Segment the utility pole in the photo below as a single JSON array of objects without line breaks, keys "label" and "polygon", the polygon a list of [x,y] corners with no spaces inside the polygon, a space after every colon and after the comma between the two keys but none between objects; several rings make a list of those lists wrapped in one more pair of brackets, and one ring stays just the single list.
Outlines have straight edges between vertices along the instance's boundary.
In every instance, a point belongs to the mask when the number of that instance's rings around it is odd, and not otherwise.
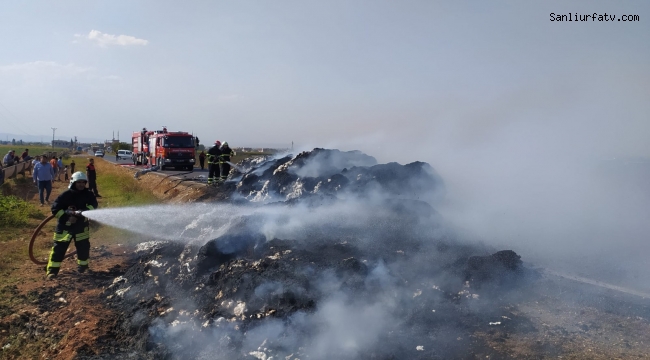
[{"label": "utility pole", "polygon": [[51,128],[53,131],[52,145],[52,149],[54,146],[55,132],[57,128]]}]

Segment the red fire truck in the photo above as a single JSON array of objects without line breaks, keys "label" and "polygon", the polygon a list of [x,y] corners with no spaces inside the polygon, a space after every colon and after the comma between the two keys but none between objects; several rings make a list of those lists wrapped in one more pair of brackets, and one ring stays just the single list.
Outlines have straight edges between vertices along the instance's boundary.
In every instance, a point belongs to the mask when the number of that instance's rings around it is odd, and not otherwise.
[{"label": "red fire truck", "polygon": [[132,158],[134,165],[147,164],[158,166],[162,170],[169,168],[193,170],[195,159],[195,151],[196,139],[192,134],[185,132],[169,132],[165,126],[162,130],[149,131],[145,128],[138,132],[134,132],[132,136]]}]

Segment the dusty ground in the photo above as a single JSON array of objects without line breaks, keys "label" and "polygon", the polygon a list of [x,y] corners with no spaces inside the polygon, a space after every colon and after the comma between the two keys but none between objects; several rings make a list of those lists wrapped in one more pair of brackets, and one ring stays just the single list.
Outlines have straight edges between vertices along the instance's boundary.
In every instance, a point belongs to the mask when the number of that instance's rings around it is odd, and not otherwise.
[{"label": "dusty ground", "polygon": [[63,264],[61,273],[56,281],[45,281],[42,267],[27,263],[17,269],[21,277],[20,284],[3,288],[2,295],[16,298],[16,306],[11,309],[4,309],[0,323],[0,341],[3,345],[2,359],[20,359],[33,358],[38,354],[45,359],[70,359],[78,355],[95,354],[101,341],[109,335],[111,322],[115,317],[112,311],[103,305],[102,289],[125,268],[130,250],[121,245],[92,247],[93,261],[93,271],[86,274],[78,274],[74,272],[76,265],[74,259],[66,259]]},{"label": "dusty ground", "polygon": [[[511,300],[511,304],[503,308],[503,314],[499,325],[489,326],[489,330],[477,331],[476,336],[487,339],[491,347],[511,358],[524,358],[528,359],[547,358],[578,359],[650,359],[650,299],[645,299],[566,280],[553,276],[545,276],[528,288],[523,290],[527,293],[525,298]],[[526,320],[518,325],[517,320]]]},{"label": "dusty ground", "polygon": [[[133,247],[92,235],[92,273],[76,274],[74,261],[68,258],[64,263],[59,278],[51,283],[43,280],[43,267],[25,261],[5,272],[9,280],[0,290],[0,296],[11,299],[7,306],[0,307],[0,359],[59,359],[92,358],[97,355],[109,358],[111,353],[124,353],[114,331],[120,316],[107,305],[105,289],[133,263]],[[525,289],[527,297],[507,299],[510,305],[502,307],[501,319],[489,319],[500,324],[478,326],[472,336],[488,343],[489,347],[469,358],[540,359],[551,358],[574,359],[650,359],[650,300],[596,288],[551,276],[543,276],[535,285]],[[162,177],[152,174],[143,174],[138,182],[141,186],[151,189],[156,196],[168,202],[192,202],[210,199],[223,199],[225,193],[219,189]],[[38,239],[41,257],[49,244],[51,233],[43,232]],[[25,247],[32,230],[26,229],[15,236],[19,245]],[[38,205],[37,193],[31,188],[18,195]],[[61,192],[66,183],[55,183],[52,199]],[[110,233],[105,229],[96,229],[95,234]]]}]

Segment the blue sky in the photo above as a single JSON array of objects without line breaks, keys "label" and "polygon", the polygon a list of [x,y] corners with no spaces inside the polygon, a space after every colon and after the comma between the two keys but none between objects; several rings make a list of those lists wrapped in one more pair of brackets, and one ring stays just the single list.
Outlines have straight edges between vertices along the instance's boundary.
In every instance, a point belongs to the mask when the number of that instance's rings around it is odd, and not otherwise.
[{"label": "blue sky", "polygon": [[[610,256],[612,248],[646,255],[650,196],[647,179],[623,181],[596,164],[603,159],[650,157],[650,2],[646,1],[302,1],[292,0],[268,1],[34,1],[2,1],[0,16],[0,132],[50,137],[54,126],[61,138],[104,139],[119,131],[121,140],[142,127],[194,131],[206,144],[218,139],[236,146],[289,146],[293,140],[297,148],[330,147],[361,150],[385,162],[428,161],[448,182],[451,200],[443,214],[463,227],[520,249],[545,243],[539,253],[561,244],[568,255],[570,243],[578,253],[588,246]],[[639,22],[551,22],[551,14],[639,15]],[[621,187],[620,183],[645,185]]]},{"label": "blue sky", "polygon": [[[346,1],[195,1],[185,4],[169,1],[36,1],[3,3],[0,14],[0,98],[0,120],[5,126],[20,120],[21,133],[49,135],[53,125],[62,136],[110,138],[115,130],[123,136],[143,126],[154,128],[164,125],[176,130],[193,131],[206,140],[218,139],[241,145],[269,144],[334,145],[345,147],[376,146],[388,140],[421,145],[445,131],[444,137],[454,145],[490,139],[491,133],[513,123],[563,117],[575,123],[577,117],[594,119],[597,137],[610,130],[611,113],[624,115],[620,129],[625,144],[612,144],[606,151],[648,154],[649,148],[636,127],[647,125],[650,28],[646,19],[650,5],[645,1],[621,2],[522,2]],[[549,21],[549,13],[639,14],[641,22],[613,22],[561,23]],[[128,37],[121,44],[114,38],[121,35]]]}]

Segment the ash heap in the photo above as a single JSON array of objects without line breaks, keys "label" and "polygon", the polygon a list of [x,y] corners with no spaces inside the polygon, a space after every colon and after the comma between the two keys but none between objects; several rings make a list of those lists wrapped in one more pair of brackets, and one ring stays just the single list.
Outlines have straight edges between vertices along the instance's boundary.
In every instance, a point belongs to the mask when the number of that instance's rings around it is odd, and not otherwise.
[{"label": "ash heap", "polygon": [[[185,234],[210,234],[214,237],[191,241],[163,241],[140,244],[135,263],[105,291],[111,305],[123,315],[115,330],[120,349],[109,357],[192,359],[443,359],[492,355],[491,350],[474,332],[487,330],[501,318],[502,297],[521,285],[527,274],[518,255],[509,250],[499,251],[461,241],[435,209],[435,204],[444,199],[444,183],[431,166],[423,162],[378,164],[374,158],[359,152],[318,149],[298,155],[241,162],[222,188],[229,192],[227,204],[192,204],[201,220],[184,230]],[[523,326],[515,320],[509,326]]]}]

